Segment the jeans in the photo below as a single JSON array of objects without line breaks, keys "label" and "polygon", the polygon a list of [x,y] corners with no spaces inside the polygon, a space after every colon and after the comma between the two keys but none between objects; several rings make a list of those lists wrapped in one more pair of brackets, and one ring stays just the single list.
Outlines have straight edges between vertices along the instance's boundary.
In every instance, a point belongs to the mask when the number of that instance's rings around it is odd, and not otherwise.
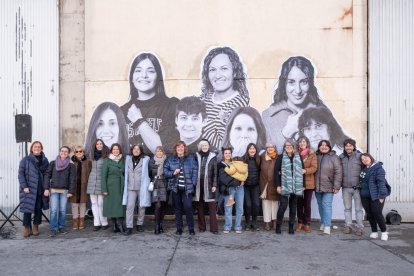
[{"label": "jeans", "polygon": [[[40,225],[42,220],[42,195],[37,195],[35,205],[34,211],[34,215],[33,224],[36,225]],[[27,227],[31,227],[32,219],[32,213],[24,213],[23,218],[23,226]]]},{"label": "jeans", "polygon": [[174,201],[176,226],[177,230],[182,230],[183,226],[182,216],[183,212],[183,208],[184,209],[186,216],[187,223],[189,231],[193,231],[194,229],[194,219],[193,214],[192,199],[192,195],[186,195],[186,191],[177,191],[177,193],[173,191],[172,192],[172,196]]},{"label": "jeans", "polygon": [[303,197],[301,196],[298,197],[297,206],[297,210],[298,224],[309,225],[310,225],[311,219],[311,207],[312,195],[314,190],[310,189],[306,189],[305,188]]},{"label": "jeans", "polygon": [[381,203],[377,200],[373,201],[371,198],[361,197],[361,200],[364,208],[367,214],[367,217],[369,221],[371,228],[372,232],[377,232],[377,224],[380,228],[381,232],[386,232],[387,230],[384,217],[382,213],[385,202]]},{"label": "jeans", "polygon": [[281,225],[283,221],[284,214],[286,210],[288,205],[289,205],[289,224],[293,224],[295,223],[296,215],[297,201],[298,197],[294,194],[289,194],[291,195],[281,195],[280,198],[280,203],[279,208],[277,214],[277,224]]},{"label": "jeans", "polygon": [[[62,193],[58,193],[52,192],[50,196],[51,203],[50,214],[50,230],[52,231],[56,231],[59,229],[63,230],[65,227],[65,218],[66,214],[67,198],[68,191],[66,190]],[[59,215],[58,217],[58,213],[59,211]]]},{"label": "jeans", "polygon": [[322,224],[326,227],[331,227],[332,213],[332,204],[334,193],[324,192],[315,192],[315,196],[317,200],[319,212],[321,219],[321,224]]},{"label": "jeans", "polygon": [[355,211],[357,228],[363,229],[364,228],[363,221],[363,213],[361,199],[360,195],[360,191],[359,189],[347,188],[343,188],[342,191],[344,207],[345,223],[345,227],[351,227],[352,225],[352,199],[354,199]]},{"label": "jeans", "polygon": [[260,192],[259,185],[254,185],[256,186],[245,186],[244,189],[244,209],[246,226],[250,226],[250,215],[252,218],[252,223],[255,227],[256,226],[258,213],[259,213],[260,203]]},{"label": "jeans", "polygon": [[[244,189],[243,185],[238,187],[231,187],[228,189],[229,193],[233,198],[235,202],[236,212],[236,218],[234,230],[238,231],[242,229],[241,225],[241,221],[243,214]],[[232,214],[233,206],[229,207],[225,206],[225,220],[224,230],[230,231],[232,227]],[[225,204],[226,206],[229,200],[229,196],[225,196]]]}]

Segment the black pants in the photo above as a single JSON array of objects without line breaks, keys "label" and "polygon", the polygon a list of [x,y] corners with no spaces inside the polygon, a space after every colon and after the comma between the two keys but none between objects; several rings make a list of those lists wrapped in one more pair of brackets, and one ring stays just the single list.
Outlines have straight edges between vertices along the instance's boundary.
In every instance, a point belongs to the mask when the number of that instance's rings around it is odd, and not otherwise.
[{"label": "black pants", "polygon": [[312,195],[314,190],[309,189],[305,189],[303,197],[302,196],[298,196],[297,205],[297,211],[298,223],[301,224],[306,225],[310,225],[311,219],[311,207]]},{"label": "black pants", "polygon": [[256,185],[252,186],[244,186],[244,207],[245,221],[247,226],[250,226],[250,217],[252,217],[252,223],[255,227],[256,226],[258,213],[259,213],[260,203],[260,192],[259,185]]},{"label": "black pants", "polygon": [[285,195],[281,195],[280,198],[280,203],[277,214],[277,223],[281,225],[283,221],[283,217],[288,205],[289,205],[289,224],[294,224],[295,222],[296,215],[297,201],[298,197],[294,194],[291,194],[287,196]]},{"label": "black pants", "polygon": [[182,230],[183,226],[182,215],[183,215],[183,211],[185,211],[187,224],[190,231],[194,231],[194,221],[192,203],[192,195],[186,195],[185,191],[177,191],[177,193],[173,191],[172,190],[172,194],[175,206],[175,214],[176,226],[177,230]]},{"label": "black pants", "polygon": [[164,214],[166,207],[166,202],[158,200],[155,204],[154,216],[155,218],[156,223],[162,223],[164,218]]},{"label": "black pants", "polygon": [[[38,225],[40,225],[42,220],[42,195],[37,195],[35,204],[34,213],[34,217],[33,224]],[[23,226],[27,227],[31,227],[32,219],[32,213],[24,213],[23,218]]]},{"label": "black pants", "polygon": [[367,215],[371,228],[372,232],[377,232],[377,224],[382,232],[386,232],[386,226],[385,219],[382,213],[385,201],[381,204],[378,199],[374,201],[370,198],[365,197],[361,197],[361,201]]}]

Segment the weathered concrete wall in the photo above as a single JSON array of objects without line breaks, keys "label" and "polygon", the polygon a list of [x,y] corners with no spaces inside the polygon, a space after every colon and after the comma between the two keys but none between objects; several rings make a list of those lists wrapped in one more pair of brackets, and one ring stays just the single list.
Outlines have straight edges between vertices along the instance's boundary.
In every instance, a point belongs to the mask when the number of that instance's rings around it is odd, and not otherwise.
[{"label": "weathered concrete wall", "polygon": [[84,83],[85,77],[85,51],[85,35],[84,31],[85,17],[84,0],[59,0],[60,10],[60,115],[61,137],[61,143],[67,145],[72,146],[84,143],[85,99],[85,87]]}]

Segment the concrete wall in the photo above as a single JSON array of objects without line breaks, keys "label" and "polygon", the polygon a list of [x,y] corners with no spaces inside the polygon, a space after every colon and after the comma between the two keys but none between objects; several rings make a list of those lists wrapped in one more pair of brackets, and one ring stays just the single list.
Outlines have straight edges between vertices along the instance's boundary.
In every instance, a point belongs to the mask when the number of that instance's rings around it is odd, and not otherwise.
[{"label": "concrete wall", "polygon": [[84,99],[85,95],[85,70],[84,66],[85,62],[85,35],[84,31],[85,17],[85,11],[84,0],[59,0],[60,16],[60,109],[61,143],[69,146],[82,145],[84,141],[85,101]]}]

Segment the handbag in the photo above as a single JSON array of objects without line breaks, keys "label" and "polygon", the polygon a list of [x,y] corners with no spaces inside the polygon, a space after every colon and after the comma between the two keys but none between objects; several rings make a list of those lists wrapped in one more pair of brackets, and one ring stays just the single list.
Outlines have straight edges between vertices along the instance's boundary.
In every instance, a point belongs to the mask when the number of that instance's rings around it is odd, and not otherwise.
[{"label": "handbag", "polygon": [[154,184],[151,180],[150,184],[149,182],[148,191],[151,192],[154,190]]},{"label": "handbag", "polygon": [[262,199],[266,199],[267,195],[268,182],[267,184],[266,182],[266,185],[263,191],[260,195],[261,200]]}]

